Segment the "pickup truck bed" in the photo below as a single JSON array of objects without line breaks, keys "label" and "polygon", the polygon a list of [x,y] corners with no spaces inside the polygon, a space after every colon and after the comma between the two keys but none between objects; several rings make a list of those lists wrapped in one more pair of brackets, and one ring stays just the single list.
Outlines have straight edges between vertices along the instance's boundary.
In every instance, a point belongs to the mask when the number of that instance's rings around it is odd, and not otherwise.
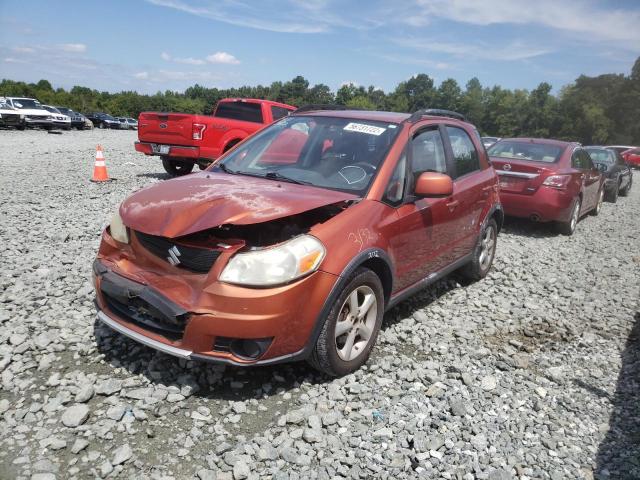
[{"label": "pickup truck bed", "polygon": [[295,110],[293,106],[260,99],[223,99],[218,104],[213,116],[173,113],[141,112],[138,122],[138,140],[135,144],[136,150],[147,155],[160,156],[166,171],[173,176],[182,175],[190,172],[196,163],[203,169],[230,148],[265,126]]}]

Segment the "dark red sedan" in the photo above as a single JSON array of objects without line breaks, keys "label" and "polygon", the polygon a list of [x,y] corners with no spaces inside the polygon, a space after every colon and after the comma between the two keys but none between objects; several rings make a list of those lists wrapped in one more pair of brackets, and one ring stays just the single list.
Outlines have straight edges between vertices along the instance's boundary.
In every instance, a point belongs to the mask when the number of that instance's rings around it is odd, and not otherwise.
[{"label": "dark red sedan", "polygon": [[640,147],[636,147],[628,150],[622,153],[622,157],[629,166],[635,168],[640,168]]},{"label": "dark red sedan", "polygon": [[603,199],[604,191],[603,187],[604,177],[594,165],[587,151],[577,143],[543,139],[516,138],[501,140],[488,149],[491,161],[500,179],[500,198],[506,215],[526,218],[538,222],[557,222],[560,232],[568,235],[572,235],[581,216],[589,212],[595,215],[599,213]]}]

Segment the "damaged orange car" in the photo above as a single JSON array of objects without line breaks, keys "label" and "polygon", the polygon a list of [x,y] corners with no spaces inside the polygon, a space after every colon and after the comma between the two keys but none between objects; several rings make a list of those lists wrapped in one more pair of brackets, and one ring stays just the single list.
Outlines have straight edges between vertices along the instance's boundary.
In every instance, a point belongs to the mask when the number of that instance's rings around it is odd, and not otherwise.
[{"label": "damaged orange car", "polygon": [[99,319],[113,329],[145,345],[179,357],[245,366],[306,359],[318,369],[331,375],[346,375],[366,362],[381,326],[384,312],[412,293],[458,269],[472,279],[484,278],[491,266],[503,217],[498,195],[498,181],[476,129],[456,112],[426,110],[413,113],[302,109],[258,132],[221,157],[205,171],[162,182],[140,190],[124,201],[104,233],[93,268]]}]

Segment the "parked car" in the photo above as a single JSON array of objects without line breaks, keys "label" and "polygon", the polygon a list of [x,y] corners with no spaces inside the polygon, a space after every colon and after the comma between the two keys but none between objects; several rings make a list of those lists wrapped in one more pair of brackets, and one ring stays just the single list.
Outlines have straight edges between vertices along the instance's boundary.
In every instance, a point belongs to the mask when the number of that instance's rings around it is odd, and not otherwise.
[{"label": "parked car", "polygon": [[117,121],[118,121],[120,125],[119,126],[120,129],[129,130],[130,128],[130,126],[128,122],[126,117],[115,117]]},{"label": "parked car", "polygon": [[482,141],[486,149],[487,148],[488,148],[495,143],[501,139],[499,137],[495,137],[485,136],[486,137],[482,137]]},{"label": "parked car", "polygon": [[216,158],[253,133],[276,120],[288,115],[296,107],[266,100],[229,98],[219,101],[213,116],[172,113],[142,112],[139,117],[138,132],[139,141],[134,144],[136,150],[147,155],[157,155],[161,157],[163,166],[166,172],[173,176],[184,175],[192,171],[196,163],[203,169]]},{"label": "parked car", "polygon": [[80,113],[76,112],[71,109],[65,107],[61,107],[57,106],[55,108],[64,114],[70,117],[71,123],[71,127],[80,130],[84,130],[86,127],[86,117]]},{"label": "parked car", "polygon": [[621,155],[613,149],[597,146],[588,146],[584,148],[589,154],[593,162],[603,173],[605,177],[605,199],[614,203],[618,200],[618,195],[626,196],[630,190],[632,183],[632,170],[625,162]]},{"label": "parked car", "polygon": [[622,156],[625,162],[630,166],[634,168],[640,168],[640,148],[636,147],[631,149],[627,150],[622,153]]},{"label": "parked car", "polygon": [[130,129],[137,130],[138,128],[138,122],[136,119],[132,118],[126,118],[126,120],[128,124]]},{"label": "parked car", "polygon": [[25,129],[25,116],[17,109],[13,107],[0,98],[0,126],[5,127],[15,127],[19,129]]},{"label": "parked car", "polygon": [[453,112],[421,111],[412,115],[392,112],[310,110],[297,112],[262,130],[225,154],[205,171],[148,186],[126,199],[104,231],[93,269],[100,321],[139,342],[175,356],[245,366],[306,359],[318,369],[331,375],[345,375],[364,364],[376,340],[384,312],[420,289],[455,270],[477,281],[490,271],[503,218],[498,195],[498,180],[475,128]]},{"label": "parked car", "polygon": [[611,146],[606,146],[606,148],[609,148],[614,150],[621,154],[626,151],[637,147],[632,146],[614,145],[609,145]]},{"label": "parked car", "polygon": [[42,128],[49,129],[53,127],[52,114],[44,109],[40,103],[36,100],[31,98],[15,97],[0,97],[0,99],[6,104],[19,111],[24,115],[24,127],[35,128]]},{"label": "parked car", "polygon": [[597,215],[601,209],[604,193],[604,178],[599,169],[594,166],[587,151],[577,143],[543,139],[521,138],[501,139],[488,150],[492,164],[500,178],[500,196],[505,214],[510,216],[527,218],[537,222],[556,221],[561,234],[572,235],[581,216],[589,212]]},{"label": "parked car", "polygon": [[92,122],[95,127],[105,129],[103,128],[120,129],[120,122],[110,115],[102,112],[88,113],[86,116]]},{"label": "parked car", "polygon": [[71,130],[71,118],[66,115],[61,113],[57,108],[47,105],[43,105],[43,108],[48,111],[52,114],[52,120],[53,126],[66,130]]}]

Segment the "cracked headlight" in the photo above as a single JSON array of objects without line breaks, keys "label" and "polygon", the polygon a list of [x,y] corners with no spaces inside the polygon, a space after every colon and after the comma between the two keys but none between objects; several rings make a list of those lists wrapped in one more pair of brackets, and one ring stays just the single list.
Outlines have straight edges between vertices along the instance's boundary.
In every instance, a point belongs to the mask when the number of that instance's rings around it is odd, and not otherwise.
[{"label": "cracked headlight", "polygon": [[121,218],[118,211],[116,211],[111,220],[109,226],[109,231],[111,235],[116,241],[127,244],[129,243],[128,231]]},{"label": "cracked headlight", "polygon": [[301,235],[277,246],[260,250],[237,254],[231,258],[220,276],[220,281],[249,286],[270,286],[287,283],[317,270],[325,255],[326,251],[322,243],[314,237],[309,235]]}]

